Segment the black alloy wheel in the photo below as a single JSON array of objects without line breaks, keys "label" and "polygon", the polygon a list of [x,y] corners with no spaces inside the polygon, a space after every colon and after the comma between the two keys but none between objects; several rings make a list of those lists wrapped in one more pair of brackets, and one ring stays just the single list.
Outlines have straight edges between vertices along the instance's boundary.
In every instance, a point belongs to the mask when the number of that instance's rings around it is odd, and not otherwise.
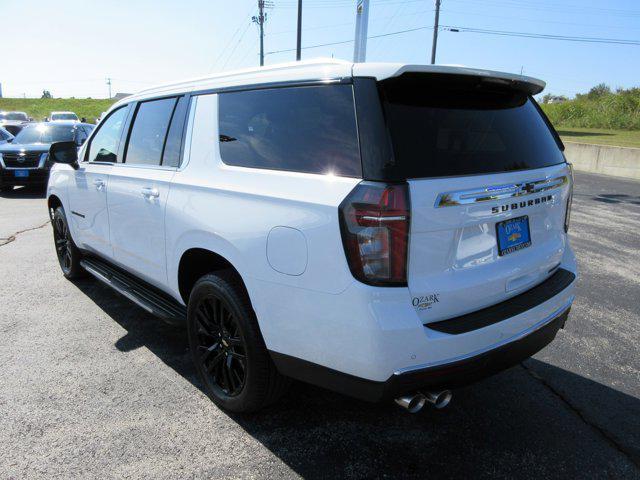
[{"label": "black alloy wheel", "polygon": [[53,220],[53,225],[55,246],[58,259],[64,274],[66,274],[71,270],[72,260],[69,242],[70,239],[67,225],[63,216],[55,216]]},{"label": "black alloy wheel", "polygon": [[197,329],[196,334],[197,344],[196,348],[198,367],[206,374],[205,378],[210,388],[229,397],[237,396],[245,386],[246,376],[246,348],[235,317],[223,300],[213,295],[208,295],[201,300],[196,311],[196,321]]},{"label": "black alloy wheel", "polygon": [[58,207],[53,213],[52,220],[54,243],[58,260],[64,276],[68,279],[73,279],[83,276],[84,271],[80,264],[82,256],[81,253],[74,243],[70,233],[64,210],[62,207]]},{"label": "black alloy wheel", "polygon": [[190,351],[205,392],[214,403],[227,410],[235,412],[254,412],[278,400],[288,387],[290,380],[278,372],[267,349],[246,289],[240,276],[233,270],[221,270],[203,276],[196,282],[191,291],[188,302],[187,324]]}]

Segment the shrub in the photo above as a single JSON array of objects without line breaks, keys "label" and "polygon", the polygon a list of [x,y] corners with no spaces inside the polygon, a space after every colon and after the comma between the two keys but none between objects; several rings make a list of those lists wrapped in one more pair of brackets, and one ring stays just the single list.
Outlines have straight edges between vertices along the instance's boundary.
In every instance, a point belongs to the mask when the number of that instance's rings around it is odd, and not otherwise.
[{"label": "shrub", "polygon": [[561,103],[543,104],[542,107],[555,127],[572,127],[595,128],[626,130],[640,130],[640,88],[618,89],[614,93],[606,84],[601,84],[594,87],[586,94],[578,94],[575,99]]}]

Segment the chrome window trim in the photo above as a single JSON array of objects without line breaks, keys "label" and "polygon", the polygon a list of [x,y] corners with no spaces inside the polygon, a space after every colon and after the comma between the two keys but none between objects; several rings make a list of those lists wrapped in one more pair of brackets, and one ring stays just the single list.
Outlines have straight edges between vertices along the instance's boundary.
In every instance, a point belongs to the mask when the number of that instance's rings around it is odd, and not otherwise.
[{"label": "chrome window trim", "polygon": [[[110,164],[116,169],[138,169],[155,170],[159,170],[176,171],[178,167],[172,167],[153,164],[138,164],[116,163]],[[96,161],[91,163],[97,163]]]},{"label": "chrome window trim", "polygon": [[440,193],[437,197],[435,203],[436,208],[464,205],[530,195],[562,187],[569,183],[567,175],[557,177],[526,182],[503,184],[464,190]]}]

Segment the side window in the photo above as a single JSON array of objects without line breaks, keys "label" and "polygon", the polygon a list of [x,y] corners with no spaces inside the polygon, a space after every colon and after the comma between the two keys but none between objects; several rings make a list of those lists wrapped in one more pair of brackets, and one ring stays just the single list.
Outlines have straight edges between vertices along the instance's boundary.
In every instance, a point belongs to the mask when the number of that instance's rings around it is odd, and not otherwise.
[{"label": "side window", "polygon": [[352,85],[324,85],[235,92],[219,94],[219,142],[222,161],[229,165],[258,168],[357,177],[362,175],[354,106]]},{"label": "side window", "polygon": [[178,101],[173,114],[167,138],[162,161],[162,166],[177,167],[180,165],[180,156],[182,145],[182,139],[184,124],[185,124],[188,105],[188,99],[185,97],[181,97]]},{"label": "side window", "polygon": [[87,138],[87,134],[83,127],[77,127],[76,129],[75,140],[77,145],[83,145]]},{"label": "side window", "polygon": [[138,106],[130,133],[125,156],[125,163],[130,164],[153,165],[160,165],[162,154],[169,125],[176,102],[176,98],[163,99],[141,102]]},{"label": "side window", "polygon": [[116,163],[118,160],[117,155],[123,127],[129,110],[128,105],[115,111],[106,119],[101,123],[91,141],[87,152],[86,161],[93,162],[105,162]]}]

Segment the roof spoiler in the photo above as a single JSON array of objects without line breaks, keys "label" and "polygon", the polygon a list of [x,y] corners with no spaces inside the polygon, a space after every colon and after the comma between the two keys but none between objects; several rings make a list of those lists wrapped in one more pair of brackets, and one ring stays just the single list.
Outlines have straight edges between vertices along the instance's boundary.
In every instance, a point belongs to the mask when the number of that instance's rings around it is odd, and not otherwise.
[{"label": "roof spoiler", "polygon": [[391,64],[354,64],[353,69],[353,76],[375,77],[379,81],[400,76],[406,73],[421,73],[476,77],[481,78],[483,83],[492,84],[520,91],[532,95],[540,93],[545,88],[546,83],[542,80],[527,76],[489,70],[457,66],[437,65],[413,65]]}]

